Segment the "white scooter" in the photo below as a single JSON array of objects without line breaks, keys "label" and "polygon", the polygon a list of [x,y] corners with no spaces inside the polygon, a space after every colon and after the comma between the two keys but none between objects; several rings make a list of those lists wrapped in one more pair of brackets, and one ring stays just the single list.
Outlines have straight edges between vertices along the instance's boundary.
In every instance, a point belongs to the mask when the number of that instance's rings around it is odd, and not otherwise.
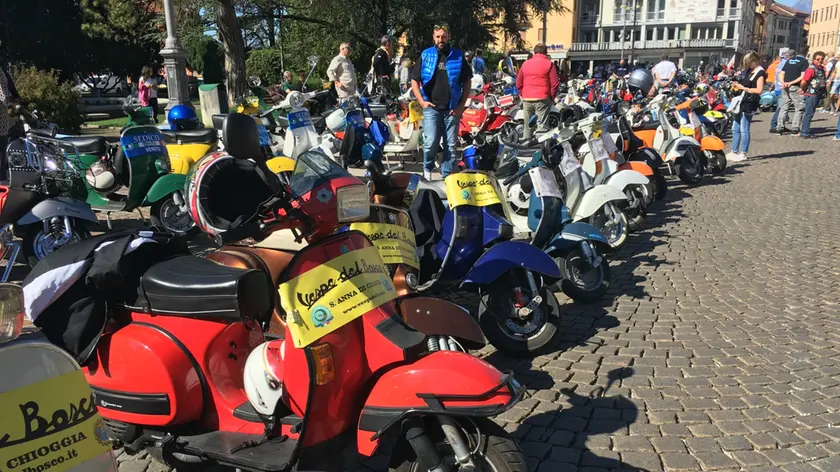
[{"label": "white scooter", "polygon": [[[628,222],[629,231],[635,231],[641,228],[646,218],[647,212],[647,202],[652,199],[648,194],[649,179],[639,172],[627,169],[619,170],[618,166],[624,163],[624,158],[618,151],[610,135],[606,130],[607,124],[602,114],[598,113],[589,116],[586,120],[595,123],[600,123],[600,130],[597,125],[584,127],[584,135],[587,139],[587,143],[582,145],[577,154],[584,170],[593,181],[594,185],[610,185],[622,192],[628,198],[628,203],[623,210]],[[615,156],[615,160],[609,158],[611,154]]]},{"label": "white scooter", "polygon": [[690,136],[681,134],[680,127],[679,114],[675,109],[667,109],[668,95],[663,93],[656,96],[649,102],[648,107],[658,119],[659,125],[654,139],[653,148],[661,154],[671,176],[675,174],[687,185],[693,185],[699,183],[705,175],[706,159],[699,143],[694,137],[693,131]]},{"label": "white scooter", "polygon": [[[559,139],[562,143],[565,152],[560,168],[564,178],[565,190],[564,201],[574,222],[585,220],[600,229],[608,239],[612,248],[617,249],[623,245],[628,235],[628,223],[627,218],[619,207],[627,205],[628,199],[622,191],[611,185],[595,184],[593,180],[582,168],[570,143],[573,137],[586,129],[600,124],[597,120],[588,118],[556,129],[539,137],[540,145],[547,139]],[[522,180],[515,182],[505,181],[503,188],[507,202],[513,211],[512,220],[519,232],[528,232],[527,220],[523,217],[528,214],[530,189],[523,189]],[[517,151],[535,149],[503,142],[503,150],[502,165],[516,158]]]},{"label": "white scooter", "polygon": [[38,470],[86,472],[118,472],[118,466],[111,452],[111,444],[83,373],[74,359],[66,352],[52,344],[37,332],[20,336],[24,321],[23,289],[13,284],[0,284],[0,380],[0,429],[6,436],[0,449],[0,463],[8,470]]}]

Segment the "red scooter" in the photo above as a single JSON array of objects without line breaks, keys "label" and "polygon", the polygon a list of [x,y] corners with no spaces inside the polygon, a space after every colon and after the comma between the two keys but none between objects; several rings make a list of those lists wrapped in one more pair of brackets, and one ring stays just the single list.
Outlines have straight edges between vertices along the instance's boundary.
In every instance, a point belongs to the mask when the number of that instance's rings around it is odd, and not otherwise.
[{"label": "red scooter", "polygon": [[[337,228],[368,217],[368,194],[365,185],[318,151],[300,155],[288,188],[275,179],[262,162],[254,121],[244,115],[230,114],[223,131],[239,145],[227,147],[231,154],[203,167],[242,202],[262,202],[256,219],[222,235],[223,240],[261,239],[275,230],[288,228],[310,244],[287,259],[278,293],[286,319],[284,338],[265,342],[262,329],[269,321],[277,293],[274,282],[262,271],[227,267],[199,257],[182,256],[155,265],[140,278],[138,303],[113,307],[112,319],[96,348],[95,359],[84,369],[109,435],[131,453],[144,449],[174,467],[214,463],[251,471],[340,470],[342,441],[355,440],[359,454],[373,456],[384,433],[397,432],[401,437],[391,457],[391,470],[410,471],[490,470],[519,471],[526,458],[507,433],[487,418],[507,410],[520,400],[524,390],[511,373],[503,373],[482,360],[458,351],[428,351],[425,336],[406,325],[396,313],[396,290],[375,246],[358,230],[334,234]],[[212,190],[204,203],[229,221],[235,220],[232,200],[214,198]]]},{"label": "red scooter", "polygon": [[459,132],[460,138],[467,144],[475,143],[480,145],[486,142],[487,138],[497,133],[502,133],[504,137],[514,136],[516,132],[514,124],[511,118],[500,105],[498,100],[495,95],[489,94],[484,95],[484,106],[480,108],[476,108],[470,107],[465,109],[460,119]]}]

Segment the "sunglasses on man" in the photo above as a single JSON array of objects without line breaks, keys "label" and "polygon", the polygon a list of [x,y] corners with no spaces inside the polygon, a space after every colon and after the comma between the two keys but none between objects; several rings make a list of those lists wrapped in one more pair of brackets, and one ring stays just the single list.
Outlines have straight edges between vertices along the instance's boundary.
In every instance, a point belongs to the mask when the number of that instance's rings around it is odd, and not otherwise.
[{"label": "sunglasses on man", "polygon": [[448,33],[449,31],[449,26],[446,24],[436,24],[433,29],[434,31],[441,30],[442,30]]}]

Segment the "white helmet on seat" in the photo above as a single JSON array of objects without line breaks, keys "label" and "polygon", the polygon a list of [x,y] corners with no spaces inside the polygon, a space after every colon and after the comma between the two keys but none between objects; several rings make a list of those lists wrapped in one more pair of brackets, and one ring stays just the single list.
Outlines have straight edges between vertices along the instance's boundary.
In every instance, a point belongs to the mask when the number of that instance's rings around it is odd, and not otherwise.
[{"label": "white helmet on seat", "polygon": [[285,349],[285,341],[275,340],[263,343],[251,352],[246,361],[244,375],[244,385],[249,402],[262,417],[271,417],[275,414],[277,406],[283,395],[283,380]]}]

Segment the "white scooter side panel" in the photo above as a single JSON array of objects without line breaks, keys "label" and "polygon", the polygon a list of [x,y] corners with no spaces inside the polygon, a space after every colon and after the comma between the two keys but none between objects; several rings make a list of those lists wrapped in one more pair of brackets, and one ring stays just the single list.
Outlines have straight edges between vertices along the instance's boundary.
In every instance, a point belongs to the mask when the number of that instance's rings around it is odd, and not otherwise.
[{"label": "white scooter side panel", "polygon": [[[0,344],[0,431],[8,435],[10,444],[0,448],[0,462],[5,470],[39,470],[85,472],[117,472],[118,468],[112,454],[106,431],[95,405],[91,403],[91,391],[79,366],[69,354],[42,339],[20,338],[6,344]],[[55,418],[62,418],[74,424],[56,431]],[[30,405],[24,411],[23,404]]]},{"label": "white scooter side panel", "polygon": [[594,214],[607,203],[613,201],[626,201],[627,199],[624,193],[613,186],[609,185],[598,185],[586,191],[583,195],[580,202],[577,207],[573,216],[573,221],[579,221],[589,217]]},{"label": "white scooter side panel", "polygon": [[320,144],[319,137],[313,126],[308,110],[303,109],[289,113],[287,117],[289,124],[284,141],[283,154],[291,158],[294,158]]},{"label": "white scooter side panel", "polygon": [[700,147],[700,145],[693,137],[684,136],[671,141],[668,145],[665,151],[663,160],[667,162],[669,161],[673,161],[685,154],[685,148],[688,146],[693,146]]},{"label": "white scooter side panel", "polygon": [[621,170],[613,174],[607,178],[606,184],[614,187],[623,192],[624,192],[628,185],[645,185],[649,183],[649,179],[639,172],[637,171],[624,169],[626,170]]}]

